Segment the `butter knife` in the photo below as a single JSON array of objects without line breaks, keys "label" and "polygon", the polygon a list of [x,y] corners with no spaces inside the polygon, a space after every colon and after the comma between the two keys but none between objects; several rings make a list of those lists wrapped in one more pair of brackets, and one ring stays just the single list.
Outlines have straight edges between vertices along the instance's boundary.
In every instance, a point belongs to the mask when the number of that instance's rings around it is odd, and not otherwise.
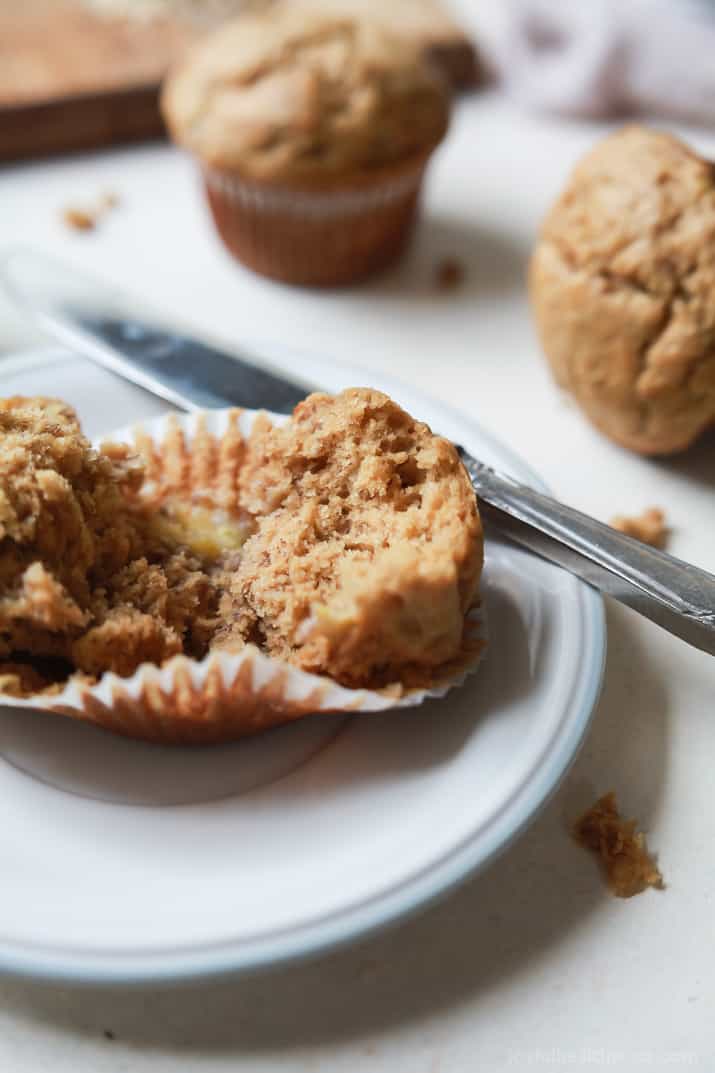
[{"label": "butter knife", "polygon": [[0,257],[0,284],[15,306],[35,323],[46,335],[183,410],[220,408],[229,405],[288,412],[314,388],[287,379],[239,353],[228,354],[177,330],[174,319],[171,324],[133,295],[129,295],[61,261],[27,248],[16,248]]},{"label": "butter knife", "polygon": [[[134,298],[32,250],[19,249],[0,257],[0,284],[12,301],[49,336],[185,411],[234,405],[288,412],[312,389],[310,385],[290,380],[244,353],[228,354],[168,325]],[[458,448],[477,495],[484,520],[516,542],[573,573],[703,651],[715,656],[715,576],[626,536],[608,526],[494,470]]]}]

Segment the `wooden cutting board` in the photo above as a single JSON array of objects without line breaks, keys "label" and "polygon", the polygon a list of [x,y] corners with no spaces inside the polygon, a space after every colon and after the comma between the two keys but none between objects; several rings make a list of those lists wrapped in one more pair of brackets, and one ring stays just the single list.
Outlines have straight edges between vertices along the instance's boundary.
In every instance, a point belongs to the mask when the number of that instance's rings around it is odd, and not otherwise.
[{"label": "wooden cutting board", "polygon": [[74,0],[0,0],[0,160],[6,161],[157,136],[164,131],[158,108],[158,86],[170,62],[205,30],[206,24],[179,17],[160,17],[149,19],[108,17]]}]

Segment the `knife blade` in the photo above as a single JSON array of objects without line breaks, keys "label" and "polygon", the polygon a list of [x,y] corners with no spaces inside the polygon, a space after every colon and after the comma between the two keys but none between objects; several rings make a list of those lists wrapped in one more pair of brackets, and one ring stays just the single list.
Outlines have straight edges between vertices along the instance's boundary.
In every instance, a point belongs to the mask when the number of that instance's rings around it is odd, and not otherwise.
[{"label": "knife blade", "polygon": [[283,412],[290,412],[315,387],[292,380],[257,363],[253,356],[228,353],[166,324],[158,313],[145,307],[138,299],[52,258],[28,249],[14,249],[0,263],[0,282],[8,295],[44,332],[117,374],[186,411],[232,405]]}]

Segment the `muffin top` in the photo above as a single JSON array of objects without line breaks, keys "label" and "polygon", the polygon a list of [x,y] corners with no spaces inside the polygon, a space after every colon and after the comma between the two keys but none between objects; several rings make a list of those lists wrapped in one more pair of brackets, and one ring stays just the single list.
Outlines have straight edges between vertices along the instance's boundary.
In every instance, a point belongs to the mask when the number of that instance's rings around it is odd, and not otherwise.
[{"label": "muffin top", "polygon": [[162,97],[163,112],[173,137],[211,166],[233,171],[250,180],[280,184],[304,181],[311,188],[348,176],[355,177],[417,157],[431,150],[442,139],[448,124],[449,94],[444,82],[415,45],[389,31],[379,20],[327,14],[302,3],[299,10],[287,8],[242,16],[223,26],[199,44],[166,80]]}]

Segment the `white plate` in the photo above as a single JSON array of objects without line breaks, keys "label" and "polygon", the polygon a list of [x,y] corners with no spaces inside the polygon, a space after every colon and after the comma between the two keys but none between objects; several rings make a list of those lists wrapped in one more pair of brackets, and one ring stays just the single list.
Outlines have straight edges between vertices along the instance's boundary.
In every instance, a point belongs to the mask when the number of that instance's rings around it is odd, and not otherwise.
[{"label": "white plate", "polygon": [[[598,694],[605,651],[604,611],[598,594],[559,569],[497,540],[489,540],[483,590],[488,610],[490,647],[480,673],[446,698],[412,710],[346,719],[318,716],[244,744],[203,749],[168,749],[126,741],[55,716],[16,709],[0,712],[0,854],[4,868],[0,894],[0,970],[86,980],[135,980],[245,970],[323,949],[395,920],[445,891],[506,847],[553,791],[579,748]],[[90,437],[167,409],[161,402],[79,359],[47,351],[0,360],[1,394],[55,394],[75,405]],[[388,378],[274,349],[269,354],[284,365],[300,361],[300,376],[329,390],[366,382],[388,391],[410,411],[491,464],[538,485],[528,468],[471,422]]]}]

